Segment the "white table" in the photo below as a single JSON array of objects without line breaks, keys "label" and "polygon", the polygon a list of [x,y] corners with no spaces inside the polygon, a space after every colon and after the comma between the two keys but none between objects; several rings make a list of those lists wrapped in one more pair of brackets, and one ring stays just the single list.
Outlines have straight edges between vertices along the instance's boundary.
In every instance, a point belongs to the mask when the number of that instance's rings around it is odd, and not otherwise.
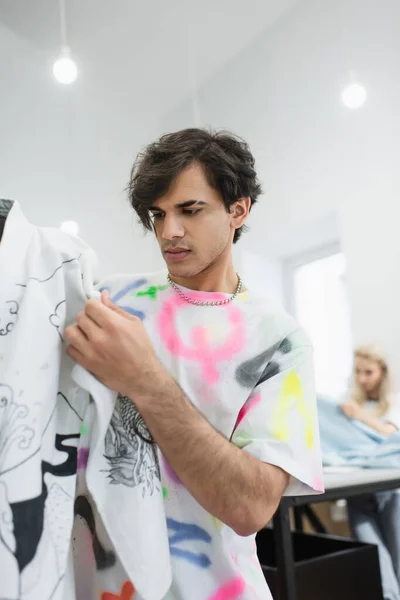
[{"label": "white table", "polygon": [[[385,489],[393,489],[392,482],[396,480],[400,481],[400,470],[396,469],[380,469],[346,468],[324,468],[324,480],[326,493],[329,493],[339,489],[346,490],[346,497],[353,494],[348,494],[348,488],[355,486],[373,486],[375,490],[367,490],[365,493],[379,491],[375,487],[383,485]],[[324,493],[325,498],[322,500],[316,497],[314,501],[326,501],[326,495]],[[357,491],[357,494],[362,493],[362,491]],[[386,487],[389,482],[389,488]]]}]

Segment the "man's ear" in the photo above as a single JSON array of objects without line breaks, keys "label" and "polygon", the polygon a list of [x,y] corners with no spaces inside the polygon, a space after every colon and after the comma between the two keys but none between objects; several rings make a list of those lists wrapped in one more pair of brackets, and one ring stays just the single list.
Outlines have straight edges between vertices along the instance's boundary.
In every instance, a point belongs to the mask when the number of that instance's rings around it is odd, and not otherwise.
[{"label": "man's ear", "polygon": [[230,208],[231,220],[231,225],[233,229],[238,229],[244,225],[249,215],[250,210],[251,206],[251,201],[250,197],[242,197],[235,202]]}]

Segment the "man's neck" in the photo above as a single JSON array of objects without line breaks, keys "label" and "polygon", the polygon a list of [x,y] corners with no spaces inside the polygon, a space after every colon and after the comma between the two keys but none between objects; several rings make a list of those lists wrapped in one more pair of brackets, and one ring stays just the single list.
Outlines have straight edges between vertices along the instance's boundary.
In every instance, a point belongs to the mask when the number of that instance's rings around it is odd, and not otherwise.
[{"label": "man's neck", "polygon": [[193,290],[207,292],[233,293],[236,291],[238,284],[238,278],[232,263],[230,263],[223,268],[214,266],[210,267],[197,275],[189,277],[177,277],[171,276],[174,282],[186,288]]}]

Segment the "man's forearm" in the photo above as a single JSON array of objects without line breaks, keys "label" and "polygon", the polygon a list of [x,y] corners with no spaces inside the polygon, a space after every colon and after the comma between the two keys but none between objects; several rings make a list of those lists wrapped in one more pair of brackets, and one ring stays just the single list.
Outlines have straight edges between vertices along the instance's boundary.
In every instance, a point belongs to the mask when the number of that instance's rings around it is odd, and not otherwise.
[{"label": "man's forearm", "polygon": [[158,386],[154,386],[149,396],[139,398],[135,397],[135,402],[162,453],[172,468],[197,501],[209,512],[242,535],[248,535],[261,528],[271,517],[277,505],[288,480],[288,476],[281,469],[263,463],[249,454],[237,448],[215,430],[197,410],[187,398],[184,393],[167,374]]}]

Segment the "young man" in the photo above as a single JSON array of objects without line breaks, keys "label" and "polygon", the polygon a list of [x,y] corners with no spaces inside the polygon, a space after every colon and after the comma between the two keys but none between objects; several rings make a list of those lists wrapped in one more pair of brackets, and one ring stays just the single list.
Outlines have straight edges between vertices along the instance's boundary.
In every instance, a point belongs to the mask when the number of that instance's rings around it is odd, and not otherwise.
[{"label": "young man", "polygon": [[311,347],[306,335],[289,316],[272,308],[267,299],[257,297],[247,289],[232,265],[232,244],[239,240],[250,212],[261,191],[250,150],[243,141],[227,133],[212,133],[199,129],[189,129],[164,136],[139,155],[132,171],[129,191],[131,204],[145,228],[154,231],[169,272],[143,277],[115,277],[103,284],[102,304],[91,299],[75,325],[66,331],[70,356],[105,384],[133,402],[149,429],[160,451],[160,467],[170,539],[173,581],[168,600],[266,599],[271,598],[257,559],[253,535],[271,519],[283,494],[309,494],[323,490]]}]

